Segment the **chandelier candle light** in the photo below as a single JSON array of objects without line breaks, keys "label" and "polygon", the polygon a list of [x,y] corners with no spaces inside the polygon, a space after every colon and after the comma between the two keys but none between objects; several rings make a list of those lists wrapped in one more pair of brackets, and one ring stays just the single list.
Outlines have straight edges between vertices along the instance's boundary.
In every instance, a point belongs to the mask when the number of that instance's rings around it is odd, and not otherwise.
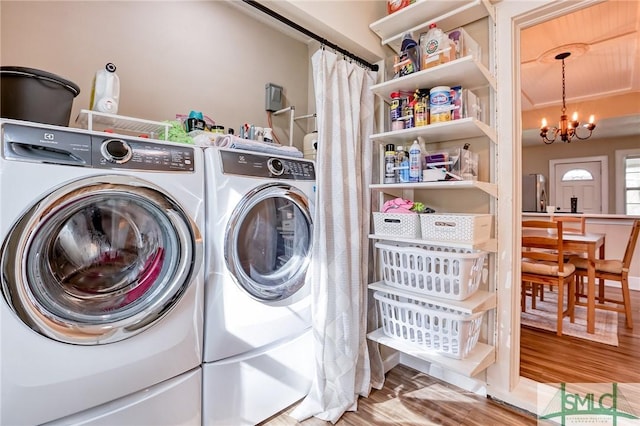
[{"label": "chandelier candle light", "polygon": [[565,59],[572,54],[568,51],[555,56],[555,60],[562,60],[562,113],[558,127],[549,127],[545,118],[542,119],[542,123],[540,136],[545,144],[551,144],[559,137],[564,142],[570,143],[574,136],[578,139],[583,140],[588,139],[591,135],[596,126],[594,122],[594,115],[591,115],[588,123],[582,126],[590,132],[584,136],[578,135],[579,126],[578,115],[575,111],[571,120],[567,119],[566,111],[565,90]]}]

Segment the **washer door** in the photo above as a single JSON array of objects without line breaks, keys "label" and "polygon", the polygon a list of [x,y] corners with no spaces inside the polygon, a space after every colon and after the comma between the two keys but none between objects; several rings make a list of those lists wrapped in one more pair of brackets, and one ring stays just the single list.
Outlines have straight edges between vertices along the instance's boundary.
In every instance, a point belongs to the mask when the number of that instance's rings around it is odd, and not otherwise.
[{"label": "washer door", "polygon": [[184,293],[199,265],[202,254],[202,242],[199,231],[177,202],[153,184],[130,176],[102,175],[83,179],[64,185],[30,207],[11,229],[1,249],[2,291],[5,299],[21,320],[38,333],[61,342],[85,345],[103,344],[122,340],[138,333],[155,323],[175,305]]},{"label": "washer door", "polygon": [[238,285],[255,299],[263,301],[279,301],[289,298],[303,287],[310,260],[313,227],[309,201],[305,194],[296,188],[285,184],[278,183],[259,186],[244,196],[231,215],[225,237],[225,260],[228,268]]}]

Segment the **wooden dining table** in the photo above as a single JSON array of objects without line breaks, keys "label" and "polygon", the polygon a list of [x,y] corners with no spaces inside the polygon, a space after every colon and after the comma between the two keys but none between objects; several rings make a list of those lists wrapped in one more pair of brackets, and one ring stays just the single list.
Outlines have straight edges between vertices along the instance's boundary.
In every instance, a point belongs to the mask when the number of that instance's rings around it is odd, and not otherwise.
[{"label": "wooden dining table", "polygon": [[[588,276],[587,285],[587,332],[591,334],[595,333],[595,300],[596,296],[595,285],[595,263],[596,259],[605,259],[605,234],[597,233],[587,233],[583,234],[573,233],[563,233],[563,250],[576,253],[584,253],[588,261],[588,265],[587,272]],[[545,231],[535,231],[527,230],[525,234],[530,235],[540,232],[547,232]]]}]

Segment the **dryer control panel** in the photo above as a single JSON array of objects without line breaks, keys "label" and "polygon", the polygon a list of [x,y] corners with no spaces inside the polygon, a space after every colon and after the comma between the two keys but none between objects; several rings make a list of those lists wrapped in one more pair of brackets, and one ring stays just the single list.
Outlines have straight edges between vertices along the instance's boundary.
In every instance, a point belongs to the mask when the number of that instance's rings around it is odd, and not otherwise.
[{"label": "dryer control panel", "polygon": [[311,181],[315,181],[316,179],[314,163],[312,161],[266,155],[255,154],[243,152],[220,150],[220,157],[222,164],[222,169],[224,174],[228,174],[260,178],[270,178],[284,180]]}]

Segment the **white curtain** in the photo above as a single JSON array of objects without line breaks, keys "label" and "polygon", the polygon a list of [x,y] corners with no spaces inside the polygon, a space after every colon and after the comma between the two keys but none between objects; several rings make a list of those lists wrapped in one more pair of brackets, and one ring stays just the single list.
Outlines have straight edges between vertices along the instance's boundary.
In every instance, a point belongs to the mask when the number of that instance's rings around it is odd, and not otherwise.
[{"label": "white curtain", "polygon": [[345,411],[357,410],[357,396],[368,396],[372,386],[379,388],[384,380],[382,362],[376,346],[369,351],[366,338],[367,326],[367,290],[370,254],[368,237],[370,220],[370,189],[372,170],[372,142],[368,139],[373,130],[374,102],[370,89],[375,80],[375,72],[367,70],[324,49],[320,49],[312,57],[318,131],[318,142],[316,168],[317,182],[317,199],[314,227],[313,262],[307,278],[311,283],[313,298],[313,320],[316,374],[310,393],[290,415],[300,421],[312,416],[335,423]]}]

